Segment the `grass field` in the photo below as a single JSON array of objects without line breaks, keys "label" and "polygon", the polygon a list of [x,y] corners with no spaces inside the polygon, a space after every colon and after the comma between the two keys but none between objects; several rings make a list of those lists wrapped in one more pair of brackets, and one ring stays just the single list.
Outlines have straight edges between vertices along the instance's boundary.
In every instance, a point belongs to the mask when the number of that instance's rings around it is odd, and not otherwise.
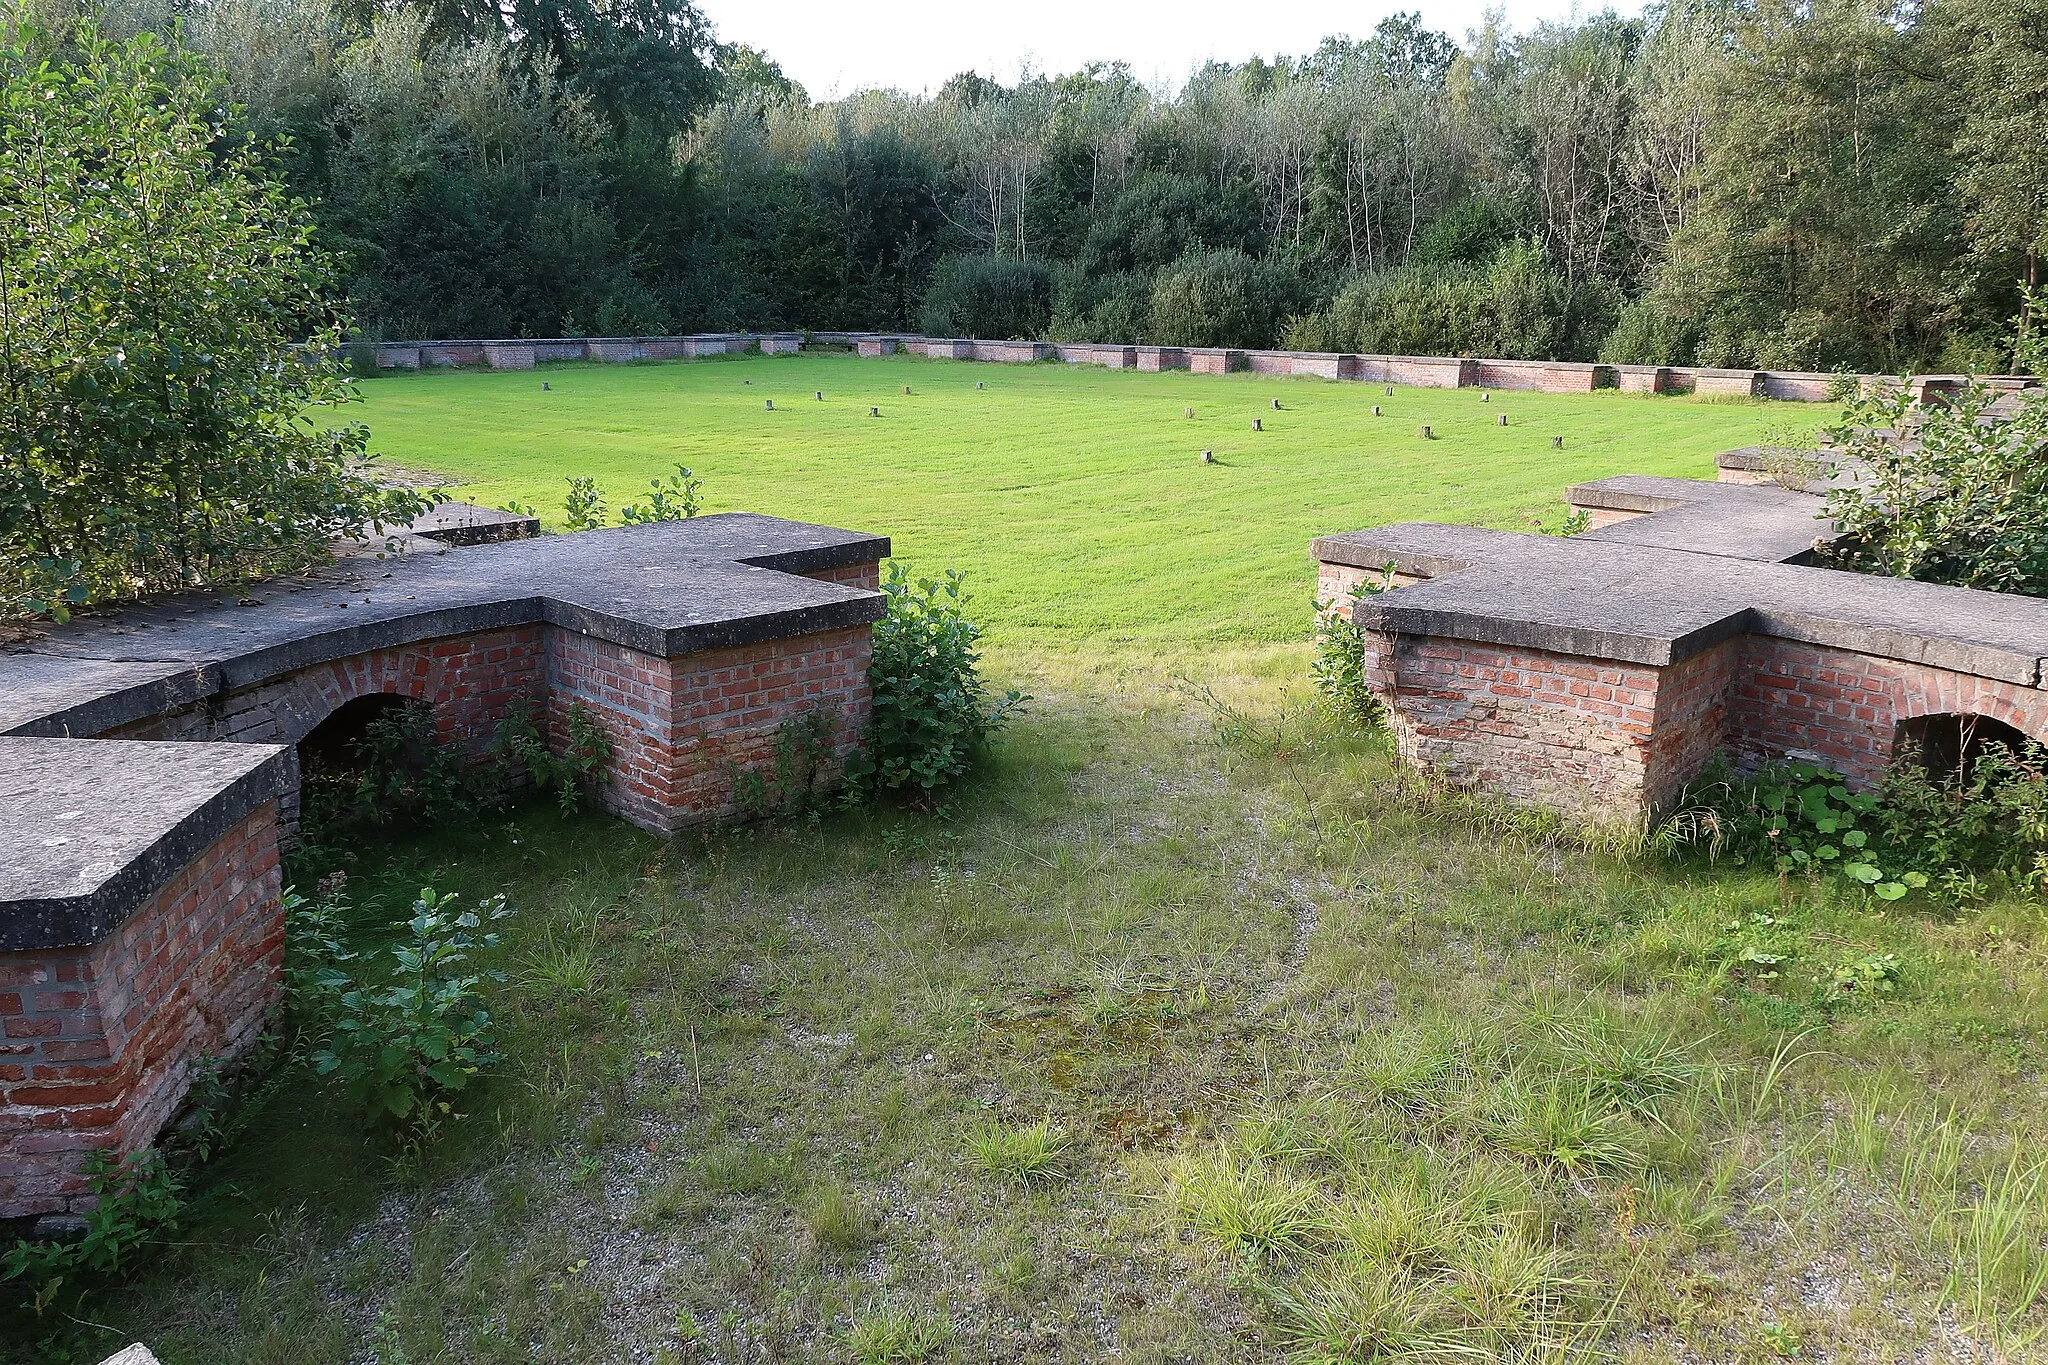
[{"label": "grass field", "polygon": [[1823,412],[1807,405],[1705,402],[1604,393],[1574,396],[1409,389],[1312,380],[1112,372],[1084,366],[982,364],[836,356],[754,358],[639,366],[572,365],[535,373],[427,372],[364,385],[375,446],[394,464],[459,480],[458,495],[493,505],[516,499],[559,519],[567,475],[593,476],[619,506],[680,460],[706,479],[706,510],[743,509],[887,533],[914,569],[965,568],[998,643],[1165,647],[1304,638],[1314,577],[1306,546],[1313,535],[1401,520],[1433,519],[1518,528],[1555,509],[1568,483],[1625,472],[1711,478],[1713,454],[1779,431],[1810,431]]},{"label": "grass field", "polygon": [[459,475],[478,498],[558,503],[563,474],[590,472],[620,498],[677,458],[709,477],[712,508],[744,507],[889,532],[914,566],[972,569],[996,639],[991,680],[1036,694],[971,783],[934,812],[872,805],[661,843],[602,818],[531,808],[295,862],[302,887],[339,868],[367,945],[423,884],[517,905],[491,994],[506,1054],[423,1151],[378,1136],[303,1064],[278,1068],[189,1192],[186,1219],[131,1282],[0,1304],[0,1359],[84,1363],[141,1338],[170,1365],[894,1362],[1366,1365],[1370,1362],[1992,1362],[2040,1359],[2048,1278],[2047,919],[2036,902],[1993,902],[1953,916],[1809,883],[1589,846],[1571,830],[1434,788],[1313,709],[1305,681],[1309,534],[1406,516],[1516,524],[1573,479],[1629,470],[1705,474],[1710,453],[1818,414],[1753,405],[1373,391],[1314,383],[810,358],[405,378],[368,385],[377,443],[401,464]]}]

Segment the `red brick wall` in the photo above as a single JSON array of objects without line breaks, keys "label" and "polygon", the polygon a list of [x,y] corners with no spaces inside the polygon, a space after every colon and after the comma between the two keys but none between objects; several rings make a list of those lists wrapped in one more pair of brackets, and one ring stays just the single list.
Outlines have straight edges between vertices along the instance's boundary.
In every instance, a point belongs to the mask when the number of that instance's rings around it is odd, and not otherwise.
[{"label": "red brick wall", "polygon": [[265,803],[207,849],[102,942],[89,948],[0,954],[0,1203],[0,1219],[89,1204],[82,1170],[87,1153],[100,1147],[128,1153],[149,1145],[182,1103],[198,1058],[234,1058],[253,1043],[279,990],[284,938],[275,803]]},{"label": "red brick wall", "polygon": [[879,590],[879,562],[871,561],[846,565],[801,575],[818,581],[870,590]]},{"label": "red brick wall", "polygon": [[1891,758],[1898,723],[1922,716],[1947,713],[1985,715],[2011,725],[2038,740],[2048,743],[2048,694],[2039,689],[1933,667],[1774,638],[1747,637],[1731,693],[1729,746],[1747,760],[1797,751],[1808,753],[1859,783],[1876,781]]},{"label": "red brick wall", "polygon": [[734,814],[733,773],[737,770],[773,769],[780,725],[819,708],[834,716],[831,764],[836,769],[859,743],[872,711],[868,675],[871,653],[870,630],[864,626],[664,659],[568,632],[553,632],[549,641],[550,729],[557,747],[566,744],[570,708],[579,701],[594,715],[616,747],[600,796],[607,809],[641,827],[663,833]]},{"label": "red brick wall", "polygon": [[[1393,704],[1393,731],[1403,759],[1510,798],[1618,821],[1663,810],[1717,749],[1727,748],[1744,764],[1791,754],[1809,756],[1864,786],[1877,780],[1891,759],[1899,723],[1931,714],[1987,715],[2048,743],[2048,691],[1942,669],[1768,637],[1740,636],[1664,668],[1433,637],[1388,638],[1368,636],[1368,671],[1378,692]],[[1321,590],[1326,598],[1357,579],[1361,571],[1325,564]]]},{"label": "red brick wall", "polygon": [[1444,638],[1372,638],[1368,639],[1368,674],[1392,705],[1394,734],[1403,760],[1515,800],[1579,812],[1608,820],[1628,818],[1642,805],[1659,682],[1655,669]]},{"label": "red brick wall", "polygon": [[351,656],[233,692],[217,704],[205,704],[112,731],[101,738],[196,740],[295,744],[345,702],[365,695],[390,694],[433,702],[441,740],[480,749],[492,738],[496,720],[521,699],[538,704],[544,685],[543,626],[531,625],[449,638]]},{"label": "red brick wall", "polygon": [[1592,392],[1596,386],[1597,367],[1589,364],[1548,364],[1537,362],[1512,362],[1496,360],[1475,361],[1472,372],[1466,382],[1484,387],[1508,390],[1534,390],[1557,393]]}]

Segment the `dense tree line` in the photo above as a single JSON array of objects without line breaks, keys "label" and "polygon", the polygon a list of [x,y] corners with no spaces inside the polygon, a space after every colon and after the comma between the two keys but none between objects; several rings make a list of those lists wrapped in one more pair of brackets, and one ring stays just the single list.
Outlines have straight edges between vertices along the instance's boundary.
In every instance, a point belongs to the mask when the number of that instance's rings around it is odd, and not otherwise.
[{"label": "dense tree line", "polygon": [[740,327],[893,328],[955,333],[1855,369],[2003,368],[2002,337],[2048,243],[2048,3],[2027,0],[1672,0],[1633,20],[1606,14],[1517,33],[1492,24],[1457,43],[1407,14],[1298,58],[1209,65],[1168,97],[1112,64],[1002,84],[967,73],[927,98],[877,90],[815,104],[761,53],[722,44],[684,0],[109,0],[108,29],[154,28],[209,57],[224,74],[247,136],[266,141],[343,260],[356,319],[369,336],[655,333]]}]

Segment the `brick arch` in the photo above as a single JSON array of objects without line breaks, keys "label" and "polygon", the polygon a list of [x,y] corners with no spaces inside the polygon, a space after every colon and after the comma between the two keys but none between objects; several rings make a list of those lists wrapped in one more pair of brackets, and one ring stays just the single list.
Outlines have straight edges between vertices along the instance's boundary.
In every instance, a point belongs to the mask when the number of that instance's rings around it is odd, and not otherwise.
[{"label": "brick arch", "polygon": [[524,700],[538,706],[545,696],[545,652],[540,627],[529,626],[430,641],[355,655],[300,670],[284,681],[289,693],[271,701],[283,726],[275,742],[296,744],[349,701],[384,694],[432,704],[437,732],[444,743],[479,745],[508,710]]},{"label": "brick arch", "polygon": [[1905,722],[1940,715],[1981,716],[2002,722],[2037,742],[2048,745],[2048,698],[2029,687],[1917,665],[1897,679],[1891,689],[1895,704],[1890,718],[1893,735]]},{"label": "brick arch", "polygon": [[270,701],[276,712],[280,728],[276,742],[298,745],[352,702],[375,696],[387,696],[434,704],[436,690],[429,672],[403,656],[412,651],[379,651],[323,664],[289,676]]}]

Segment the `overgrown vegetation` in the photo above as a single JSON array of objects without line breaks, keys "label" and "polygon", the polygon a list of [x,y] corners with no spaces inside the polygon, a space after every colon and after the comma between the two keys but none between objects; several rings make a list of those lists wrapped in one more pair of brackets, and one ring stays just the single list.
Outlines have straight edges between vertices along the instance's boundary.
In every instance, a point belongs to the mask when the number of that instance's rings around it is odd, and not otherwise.
[{"label": "overgrown vegetation", "polygon": [[493,926],[513,913],[500,893],[471,908],[457,908],[458,896],[422,888],[398,939],[382,954],[351,952],[327,933],[331,913],[294,906],[314,919],[291,930],[295,948],[318,955],[290,968],[304,986],[295,995],[318,1042],[309,1059],[316,1073],[336,1079],[367,1111],[373,1121],[403,1125],[415,1140],[425,1140],[456,1114],[452,1099],[500,1059],[491,1013],[479,994],[486,982],[504,983],[504,972],[475,963],[476,954],[497,948],[501,939]]},{"label": "overgrown vegetation", "polygon": [[551,794],[565,815],[578,810],[601,779],[614,746],[594,713],[581,701],[572,702],[564,714],[562,744],[556,749],[531,705],[515,705],[495,727],[488,744],[477,751],[441,735],[431,703],[406,698],[374,715],[338,754],[316,756],[304,766],[301,795],[304,820],[310,838],[341,841],[380,828],[438,825],[504,807],[522,789]]},{"label": "overgrown vegetation", "polygon": [[2048,894],[2048,752],[2030,743],[2016,750],[2003,742],[1971,743],[1966,735],[1954,771],[1933,770],[1927,755],[1907,747],[1873,791],[1850,791],[1841,775],[1807,762],[1775,762],[1743,776],[1720,757],[1680,795],[1678,812],[1661,828],[1658,841],[1663,847],[1702,849],[1710,859],[1770,869],[1779,875],[1847,885],[1889,902],[1923,891],[1936,904],[1957,908],[1997,895],[2032,897]]},{"label": "overgrown vegetation", "polygon": [[61,56],[45,60],[50,35],[26,27],[14,10],[0,16],[0,278],[0,618],[66,615],[79,604],[231,580],[324,559],[331,539],[409,520],[427,504],[419,494],[380,486],[366,474],[367,428],[338,422],[334,410],[353,399],[352,381],[335,362],[347,320],[330,301],[336,273],[306,206],[290,197],[272,169],[283,146],[254,144],[232,132],[219,81],[203,59],[146,35],[115,43],[88,24],[60,33]]},{"label": "overgrown vegetation", "polygon": [[1339,600],[1315,602],[1315,646],[1309,674],[1323,707],[1338,724],[1363,732],[1378,728],[1385,721],[1385,706],[1372,688],[1368,671],[1366,626],[1355,617],[1360,603],[1389,589],[1394,583],[1394,565],[1386,564],[1375,577],[1366,575]]},{"label": "overgrown vegetation", "polygon": [[1619,861],[1579,848],[1568,831],[1429,784],[1307,704],[1302,646],[1250,654],[1204,684],[1245,723],[1218,726],[1144,661],[998,657],[1041,697],[941,813],[867,805],[670,844],[541,803],[357,847],[344,902],[320,895],[358,984],[388,982],[398,919],[428,882],[472,905],[503,891],[521,906],[506,943],[457,970],[503,970],[483,991],[499,1061],[452,1095],[431,1144],[365,1132],[365,1102],[297,1067],[240,1140],[188,1183],[177,1233],[79,1302],[80,1279],[0,1317],[0,1342],[29,1359],[90,1361],[137,1337],[175,1365],[314,1355],[622,1356],[1053,1360],[1114,1352],[1135,1361],[1400,1358],[1769,1359],[1790,1348],[1855,1360],[1903,1350],[2026,1357],[2039,1330],[2048,1197],[2038,1155],[2042,922],[2037,904],[1994,875],[1961,911],[1756,864]]},{"label": "overgrown vegetation", "polygon": [[915,578],[905,565],[893,561],[881,586],[888,599],[888,614],[874,626],[872,670],[873,716],[865,748],[851,776],[882,791],[904,791],[927,798],[963,775],[979,756],[991,735],[1028,699],[1014,688],[992,699],[980,672],[982,628],[967,616],[963,574],[950,570],[941,578]]},{"label": "overgrown vegetation", "polygon": [[1829,562],[1844,569],[1964,586],[2048,597],[2048,406],[2048,395],[2036,390],[2021,395],[1995,420],[1985,414],[1998,395],[1974,384],[1950,402],[1921,406],[1903,389],[1882,390],[1851,403],[1831,433],[1839,457],[1857,462],[1864,476],[1830,483],[1826,511],[1842,538],[1828,553]]}]

